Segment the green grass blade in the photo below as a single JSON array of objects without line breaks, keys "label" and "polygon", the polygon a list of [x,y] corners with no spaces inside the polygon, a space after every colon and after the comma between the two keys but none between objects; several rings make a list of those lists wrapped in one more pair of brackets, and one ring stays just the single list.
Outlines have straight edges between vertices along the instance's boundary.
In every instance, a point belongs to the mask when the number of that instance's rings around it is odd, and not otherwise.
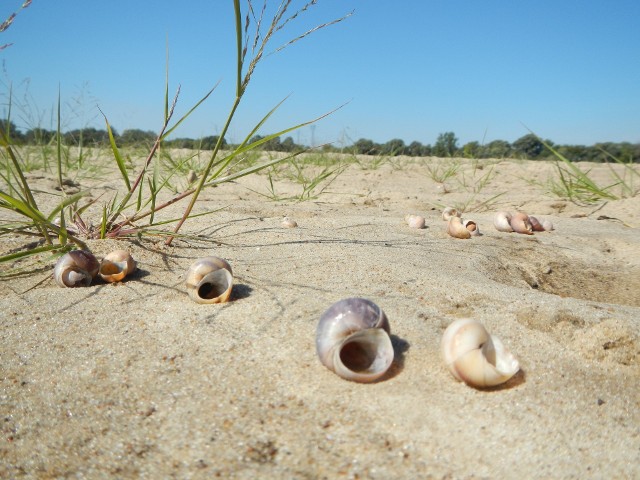
[{"label": "green grass blade", "polygon": [[62,159],[61,140],[62,136],[61,131],[61,99],[60,84],[59,87],[58,93],[57,112],[57,131],[56,135],[57,161],[57,170],[59,188],[64,196],[65,193],[62,176]]},{"label": "green grass blade", "polygon": [[186,120],[203,102],[207,100],[207,99],[213,92],[216,89],[220,82],[219,82],[203,97],[184,115],[169,129],[165,131],[165,133],[161,136],[161,140],[163,140],[173,132],[176,128],[180,126],[182,122]]},{"label": "green grass blade", "polygon": [[6,208],[17,212],[32,219],[37,225],[43,224],[47,222],[43,214],[29,204],[24,202],[1,191],[0,192],[0,200],[4,201],[0,203],[0,207]]},{"label": "green grass blade", "polygon": [[51,245],[45,245],[47,246],[38,247],[19,252],[14,253],[2,256],[0,256],[0,263],[4,262],[11,261],[41,253],[61,249],[61,247],[65,250],[71,249],[71,246]]},{"label": "green grass blade", "polygon": [[125,163],[120,153],[116,144],[115,138],[111,127],[106,116],[101,112],[105,120],[106,126],[108,133],[111,148],[122,177],[128,191],[131,187]]}]

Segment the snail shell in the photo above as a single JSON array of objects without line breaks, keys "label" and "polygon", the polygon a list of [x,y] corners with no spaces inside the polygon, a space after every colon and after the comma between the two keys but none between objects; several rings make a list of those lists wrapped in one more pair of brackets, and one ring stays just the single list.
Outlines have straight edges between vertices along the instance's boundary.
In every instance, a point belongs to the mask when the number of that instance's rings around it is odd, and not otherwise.
[{"label": "snail shell", "polygon": [[519,212],[511,216],[510,223],[511,227],[515,232],[529,235],[533,234],[533,228],[530,221],[529,216],[525,213]]},{"label": "snail shell", "polygon": [[285,216],[282,221],[281,224],[283,227],[288,228],[294,228],[298,226],[297,222],[289,217]]},{"label": "snail shell", "polygon": [[451,207],[447,207],[442,211],[442,216],[443,220],[448,221],[453,217],[459,217],[462,215],[455,208]]},{"label": "snail shell", "polygon": [[458,217],[452,216],[448,222],[447,229],[447,233],[451,236],[455,238],[464,239],[469,239],[471,236],[471,232],[463,225],[462,220]]},{"label": "snail shell", "polygon": [[510,222],[512,217],[510,213],[505,211],[500,211],[495,214],[494,219],[494,225],[497,230],[503,232],[513,232],[513,228],[511,227]]},{"label": "snail shell", "polygon": [[447,367],[454,377],[472,387],[481,388],[499,385],[510,379],[519,369],[519,363],[498,338],[491,336],[480,322],[470,319],[459,319],[450,324],[444,333],[441,343],[442,354]]},{"label": "snail shell", "polygon": [[553,230],[553,225],[551,224],[553,223],[548,220],[539,221],[536,217],[530,216],[529,215],[529,220],[532,227],[533,231],[548,231]]},{"label": "snail shell", "polygon": [[53,275],[56,283],[62,287],[74,287],[89,286],[94,277],[98,274],[99,264],[94,255],[87,251],[83,250],[73,250],[60,257],[55,266]]},{"label": "snail shell", "polygon": [[231,266],[226,260],[214,256],[210,256],[198,260],[192,264],[185,275],[186,279],[185,281],[188,294],[191,299],[198,303],[209,304],[227,302],[231,294],[233,283],[233,276]]},{"label": "snail shell", "polygon": [[323,313],[317,326],[316,339],[317,352],[321,362],[328,368],[341,377],[349,380],[364,383],[374,381],[382,376],[390,367],[394,358],[394,351],[389,334],[390,328],[388,320],[382,309],[369,300],[360,298],[348,298],[336,302]]},{"label": "snail shell", "polygon": [[102,279],[107,282],[118,282],[136,270],[136,263],[128,251],[124,250],[115,250],[106,255],[100,264],[99,274]]},{"label": "snail shell", "polygon": [[409,227],[412,228],[421,229],[425,228],[426,221],[424,217],[419,215],[417,215],[409,214],[405,216],[405,220]]},{"label": "snail shell", "polygon": [[471,220],[464,220],[463,222],[463,226],[470,232],[471,236],[478,236],[480,235],[480,231],[478,226],[475,221]]}]

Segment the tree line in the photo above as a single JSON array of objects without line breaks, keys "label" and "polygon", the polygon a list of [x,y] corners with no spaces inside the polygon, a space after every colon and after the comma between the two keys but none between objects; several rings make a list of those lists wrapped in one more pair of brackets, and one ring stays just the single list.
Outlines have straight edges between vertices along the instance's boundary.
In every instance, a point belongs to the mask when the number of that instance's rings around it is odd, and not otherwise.
[{"label": "tree line", "polygon": [[[347,146],[323,145],[322,151],[380,156],[397,156],[401,155],[422,157],[431,156],[443,157],[496,158],[548,159],[554,156],[547,146],[551,147],[569,160],[578,161],[605,162],[615,159],[626,162],[640,163],[640,143],[620,142],[611,142],[599,143],[592,146],[572,145],[557,145],[550,140],[542,140],[534,134],[526,134],[512,143],[502,140],[494,140],[485,144],[473,141],[460,146],[457,138],[453,132],[446,132],[438,135],[436,142],[432,145],[414,141],[407,145],[402,139],[392,139],[385,143],[378,143],[368,139],[362,138]],[[43,145],[56,141],[57,132],[41,128],[33,128],[22,132],[11,122],[3,121],[2,126],[4,131],[8,132],[12,143],[20,145]],[[109,146],[109,136],[106,130],[89,127],[65,132],[61,136],[65,145],[72,146],[101,147]],[[120,133],[112,129],[118,147],[141,146],[151,146],[156,138],[156,132],[137,129],[127,129]],[[165,148],[180,148],[202,150],[212,150],[220,137],[213,135],[197,139],[185,138],[178,138],[162,141]],[[292,152],[307,149],[308,147],[296,144],[291,136],[282,139],[277,137],[268,140],[261,146],[264,151]],[[226,148],[234,147],[223,139],[222,146]],[[257,134],[249,142],[266,138]]]}]

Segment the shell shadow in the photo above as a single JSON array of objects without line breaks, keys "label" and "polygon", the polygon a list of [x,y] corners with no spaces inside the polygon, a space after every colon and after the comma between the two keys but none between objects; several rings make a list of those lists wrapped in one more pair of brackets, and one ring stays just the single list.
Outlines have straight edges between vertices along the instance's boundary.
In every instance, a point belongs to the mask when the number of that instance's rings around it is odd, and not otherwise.
[{"label": "shell shadow", "polygon": [[526,372],[521,368],[517,373],[506,382],[502,384],[493,387],[483,388],[476,389],[483,392],[493,392],[498,391],[509,390],[517,387],[525,383],[526,383]]},{"label": "shell shadow", "polygon": [[230,300],[232,301],[241,300],[247,298],[252,294],[253,288],[248,285],[244,284],[234,284],[233,287]]},{"label": "shell shadow", "polygon": [[374,383],[383,382],[392,378],[400,374],[404,370],[405,354],[410,349],[410,343],[397,335],[391,334],[390,337],[394,352],[394,359],[387,372]]}]

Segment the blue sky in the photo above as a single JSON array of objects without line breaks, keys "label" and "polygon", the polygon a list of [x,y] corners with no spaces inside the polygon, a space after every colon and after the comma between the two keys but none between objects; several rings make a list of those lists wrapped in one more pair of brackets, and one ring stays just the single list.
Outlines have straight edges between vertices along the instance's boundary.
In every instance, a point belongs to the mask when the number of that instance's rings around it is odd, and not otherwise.
[{"label": "blue sky", "polygon": [[[454,131],[461,145],[469,141],[514,140],[532,131],[557,143],[590,145],[605,141],[640,141],[640,3],[636,0],[539,0],[526,2],[441,0],[437,1],[319,0],[318,4],[290,24],[273,39],[272,49],[314,26],[356,10],[353,16],[264,59],[258,66],[226,139],[239,142],[262,116],[287,95],[291,95],[260,133],[271,133],[311,119],[347,102],[344,107],[312,128],[291,134],[297,142],[340,142],[367,138],[382,143],[395,138],[432,145],[440,132]],[[9,82],[15,95],[13,117],[18,126],[36,122],[49,129],[60,85],[66,129],[89,125],[104,128],[96,104],[119,132],[130,127],[157,131],[162,121],[167,37],[169,45],[170,89],[183,88],[176,115],[184,113],[219,80],[221,85],[175,134],[193,138],[220,133],[235,94],[235,38],[232,0],[140,1],[34,0],[0,36],[0,44],[14,44],[0,52],[3,67],[1,93],[5,113]],[[4,0],[0,12],[3,19],[19,8],[22,0]],[[30,105],[20,112],[17,105]]]}]

